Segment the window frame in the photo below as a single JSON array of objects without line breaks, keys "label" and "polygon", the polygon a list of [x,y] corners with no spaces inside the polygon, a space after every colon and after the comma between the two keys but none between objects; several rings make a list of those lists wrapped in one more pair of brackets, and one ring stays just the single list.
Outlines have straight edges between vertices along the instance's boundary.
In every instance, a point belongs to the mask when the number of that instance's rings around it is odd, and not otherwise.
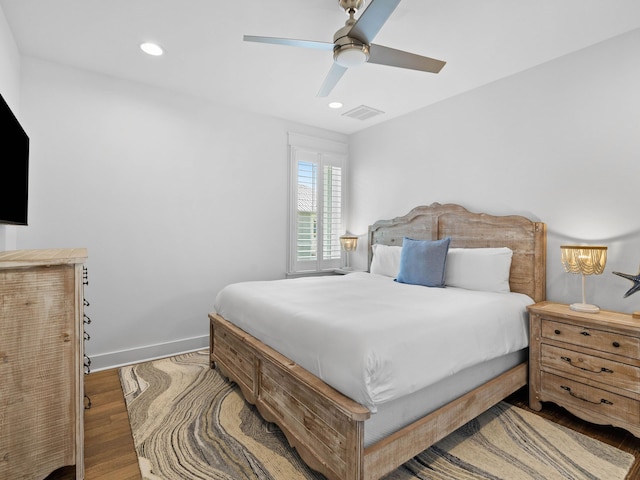
[{"label": "window frame", "polygon": [[[289,184],[288,193],[288,204],[289,214],[288,218],[287,275],[313,274],[331,271],[342,266],[344,253],[340,250],[340,258],[324,259],[322,257],[325,240],[325,230],[322,221],[324,198],[324,166],[336,166],[340,168],[341,179],[340,190],[340,200],[341,216],[338,236],[345,232],[346,217],[348,144],[336,141],[289,132],[288,139]],[[313,157],[319,168],[317,177],[320,184],[317,190],[318,196],[316,203],[318,209],[316,218],[318,231],[316,245],[316,255],[314,260],[298,260],[298,254],[298,163],[302,157]]]}]

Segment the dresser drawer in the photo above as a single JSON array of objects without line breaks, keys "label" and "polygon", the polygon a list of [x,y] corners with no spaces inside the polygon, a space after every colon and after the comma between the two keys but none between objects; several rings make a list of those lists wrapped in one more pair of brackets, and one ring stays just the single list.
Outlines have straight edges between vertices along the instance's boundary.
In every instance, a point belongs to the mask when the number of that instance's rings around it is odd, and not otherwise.
[{"label": "dresser drawer", "polygon": [[550,368],[586,378],[607,385],[631,391],[640,394],[640,368],[591,355],[578,352],[565,348],[561,348],[545,344],[541,344],[541,361],[543,368]]},{"label": "dresser drawer", "polygon": [[601,351],[636,359],[640,356],[640,338],[620,334],[603,330],[588,328],[577,325],[563,323],[551,320],[543,319],[541,323],[541,333],[543,337]]},{"label": "dresser drawer", "polygon": [[606,417],[637,425],[640,420],[640,403],[636,400],[564,378],[544,371],[541,374],[541,388],[543,393],[555,399],[557,403],[570,409],[573,407],[577,409],[590,411]]}]

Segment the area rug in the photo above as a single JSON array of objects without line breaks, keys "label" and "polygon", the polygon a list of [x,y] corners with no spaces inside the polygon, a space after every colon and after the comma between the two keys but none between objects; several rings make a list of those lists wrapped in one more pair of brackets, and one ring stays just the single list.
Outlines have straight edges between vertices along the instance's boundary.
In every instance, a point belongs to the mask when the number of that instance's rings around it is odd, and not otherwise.
[{"label": "area rug", "polygon": [[[244,401],[237,387],[209,367],[208,351],[200,351],[120,368],[120,376],[142,475],[145,480],[254,480],[319,480],[325,477],[306,467],[278,428],[262,419],[256,409]],[[502,401],[494,407],[386,476],[384,480],[545,480],[590,479],[623,480],[635,460],[632,455],[568,429]]]}]

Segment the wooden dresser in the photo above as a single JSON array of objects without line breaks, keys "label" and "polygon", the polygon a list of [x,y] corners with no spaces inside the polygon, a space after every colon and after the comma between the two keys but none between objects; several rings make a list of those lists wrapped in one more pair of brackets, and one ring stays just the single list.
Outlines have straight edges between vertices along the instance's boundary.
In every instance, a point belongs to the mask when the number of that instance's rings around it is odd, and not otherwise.
[{"label": "wooden dresser", "polygon": [[84,391],[83,386],[83,265],[87,257],[86,248],[70,249],[28,250],[0,252],[0,480],[29,479],[43,479],[51,472],[63,466],[76,465],[76,479],[84,478],[83,443]]},{"label": "wooden dresser", "polygon": [[541,411],[543,401],[551,401],[561,406],[582,419],[599,424],[609,424],[623,428],[640,438],[640,321],[628,314],[606,311],[595,313],[583,313],[570,310],[568,305],[546,302],[529,306],[530,326],[530,353],[529,404],[532,409]]}]

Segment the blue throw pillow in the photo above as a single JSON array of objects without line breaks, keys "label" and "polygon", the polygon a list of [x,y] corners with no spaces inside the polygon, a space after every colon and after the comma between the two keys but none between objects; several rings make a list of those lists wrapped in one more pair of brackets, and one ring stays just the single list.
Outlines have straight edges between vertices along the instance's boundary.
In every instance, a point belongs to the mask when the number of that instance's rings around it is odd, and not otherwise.
[{"label": "blue throw pillow", "polygon": [[404,237],[400,260],[400,268],[396,281],[402,283],[420,285],[431,287],[445,287],[445,270],[446,260],[451,238],[447,237],[441,240],[432,241],[424,240],[416,240],[406,237]]}]

